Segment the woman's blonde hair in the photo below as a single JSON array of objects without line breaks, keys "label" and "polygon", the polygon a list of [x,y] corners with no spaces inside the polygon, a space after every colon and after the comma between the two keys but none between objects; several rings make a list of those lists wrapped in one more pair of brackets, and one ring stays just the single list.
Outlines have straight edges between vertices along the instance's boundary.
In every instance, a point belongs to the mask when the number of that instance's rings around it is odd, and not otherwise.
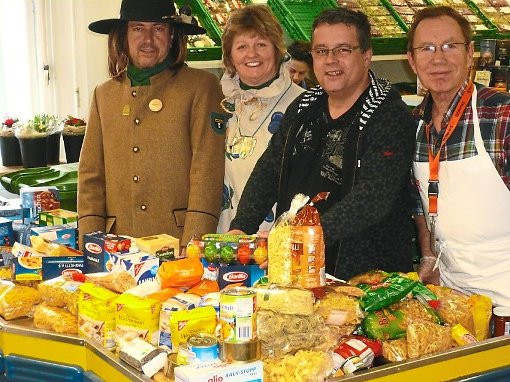
[{"label": "woman's blonde hair", "polygon": [[236,71],[231,58],[231,53],[234,39],[237,34],[251,31],[265,38],[267,38],[273,43],[277,57],[277,62],[281,62],[285,56],[286,48],[283,36],[283,31],[278,21],[267,6],[258,4],[259,5],[249,5],[232,13],[225,27],[222,37],[223,63],[227,72],[233,77]]},{"label": "woman's blonde hair", "polygon": [[[108,41],[108,69],[110,77],[119,81],[123,79],[124,73],[127,69],[129,61],[129,51],[127,35],[127,23],[122,24],[113,28],[109,34]],[[172,43],[169,54],[171,64],[168,69],[174,70],[178,69],[184,65],[187,55],[187,36],[182,32],[180,28],[171,26],[169,29],[170,36]]]}]

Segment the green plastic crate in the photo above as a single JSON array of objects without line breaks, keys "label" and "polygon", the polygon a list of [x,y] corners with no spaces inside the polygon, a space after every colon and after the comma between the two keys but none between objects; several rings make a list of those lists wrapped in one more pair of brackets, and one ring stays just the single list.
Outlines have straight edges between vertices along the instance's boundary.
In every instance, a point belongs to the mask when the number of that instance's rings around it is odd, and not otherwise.
[{"label": "green plastic crate", "polygon": [[61,208],[73,211],[76,211],[78,168],[78,163],[65,164],[47,167],[25,169],[3,175],[0,179],[2,186],[8,191],[15,194],[19,194],[20,188],[26,186],[36,187],[37,186],[56,186],[59,191],[61,202]]},{"label": "green plastic crate", "polygon": [[267,4],[284,27],[291,38],[295,40],[301,40],[310,41],[313,21],[323,10],[330,8],[337,8],[337,3],[333,0],[268,0]]},{"label": "green plastic crate", "polygon": [[[469,0],[464,0],[464,2],[469,9],[480,19],[487,29],[488,30],[476,31],[473,30],[473,39],[475,42],[475,48],[479,49],[478,48],[478,43],[480,39],[489,38],[495,38],[497,34],[498,30],[495,25],[490,22],[482,13],[474,3]],[[439,5],[433,0],[425,0],[428,4],[434,6]]]}]

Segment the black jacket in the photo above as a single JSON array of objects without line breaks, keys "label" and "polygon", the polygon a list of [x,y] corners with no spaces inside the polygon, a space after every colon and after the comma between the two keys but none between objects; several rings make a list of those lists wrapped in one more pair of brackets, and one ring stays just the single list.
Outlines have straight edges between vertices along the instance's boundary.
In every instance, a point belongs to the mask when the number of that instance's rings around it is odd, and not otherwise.
[{"label": "black jacket", "polygon": [[[329,263],[337,264],[332,271],[336,277],[346,279],[363,272],[374,269],[405,272],[412,270],[412,247],[413,227],[409,194],[411,164],[415,138],[416,125],[407,107],[398,93],[385,82],[377,79],[370,73],[372,90],[365,101],[358,128],[349,133],[345,146],[342,166],[344,173],[342,199],[321,215]],[[289,164],[297,132],[303,124],[322,103],[320,98],[328,95],[318,87],[300,95],[287,109],[280,128],[272,138],[268,147],[257,163],[243,193],[235,219],[231,222],[231,229],[239,229],[251,233],[255,232],[268,211],[277,202],[277,217],[289,208],[288,202],[284,203]],[[386,87],[386,92],[379,92]],[[337,248],[333,253],[330,248]]]}]

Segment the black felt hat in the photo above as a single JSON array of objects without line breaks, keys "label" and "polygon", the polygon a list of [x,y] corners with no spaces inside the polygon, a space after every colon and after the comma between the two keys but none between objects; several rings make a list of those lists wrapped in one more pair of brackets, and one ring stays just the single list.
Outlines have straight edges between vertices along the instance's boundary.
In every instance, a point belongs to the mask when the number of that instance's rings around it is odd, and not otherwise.
[{"label": "black felt hat", "polygon": [[192,17],[189,9],[185,12],[180,11],[181,15],[177,15],[175,6],[173,1],[169,0],[123,0],[121,4],[120,15],[119,19],[106,19],[93,22],[89,25],[89,29],[94,32],[102,34],[109,34],[113,27],[130,21],[153,22],[167,23],[181,29],[185,34],[189,35],[202,34],[206,33],[205,29],[198,26],[196,19]]}]

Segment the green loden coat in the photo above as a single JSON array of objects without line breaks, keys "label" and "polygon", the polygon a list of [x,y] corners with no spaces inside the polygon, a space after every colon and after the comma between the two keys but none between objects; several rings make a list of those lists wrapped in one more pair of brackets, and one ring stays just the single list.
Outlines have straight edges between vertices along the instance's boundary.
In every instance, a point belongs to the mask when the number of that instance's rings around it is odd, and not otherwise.
[{"label": "green loden coat", "polygon": [[[131,87],[127,76],[120,82],[112,79],[97,87],[94,92],[79,167],[78,203],[80,246],[84,234],[99,230],[109,233],[123,234],[139,237],[161,233],[166,233],[181,239],[181,245],[185,245],[193,234],[199,234],[216,232],[221,205],[224,170],[224,135],[216,133],[211,126],[212,115],[217,123],[221,105],[222,94],[218,79],[212,73],[184,66],[178,72],[166,70],[152,77],[150,86]],[[161,100],[162,109],[156,112],[158,102],[152,100]],[[221,131],[224,126],[216,124],[216,130]]]}]

